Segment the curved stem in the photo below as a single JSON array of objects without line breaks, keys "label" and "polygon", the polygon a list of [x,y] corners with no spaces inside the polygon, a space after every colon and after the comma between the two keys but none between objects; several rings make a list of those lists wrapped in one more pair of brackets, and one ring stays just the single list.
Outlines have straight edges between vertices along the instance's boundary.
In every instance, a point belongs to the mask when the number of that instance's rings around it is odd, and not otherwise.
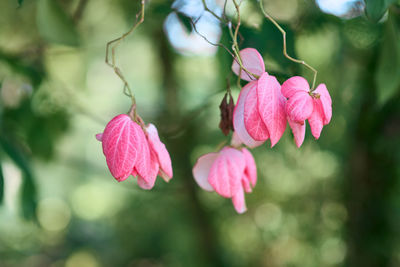
[{"label": "curved stem", "polygon": [[[240,68],[239,76],[238,81],[239,87],[240,89],[240,78],[242,70],[246,72],[249,77],[253,77],[257,79],[259,78],[259,76],[249,71],[244,67],[242,59],[240,55],[240,51],[239,46],[237,41],[237,37],[239,32],[239,29],[241,24],[240,9],[239,4],[235,1],[237,0],[232,0],[233,3],[235,7],[237,15],[237,24],[233,33],[231,27],[229,27],[230,33],[233,41],[233,45],[232,48],[235,54],[237,59],[237,63],[239,64]],[[228,25],[231,26],[231,25],[232,24]]]},{"label": "curved stem", "polygon": [[218,20],[222,22],[222,18],[220,17],[214,12],[210,9],[208,7],[206,3],[206,0],[202,0],[203,6],[205,11],[209,12],[212,15]]},{"label": "curved stem", "polygon": [[[239,28],[241,23],[239,6],[235,0],[233,0],[235,7],[237,11],[237,18],[238,22],[236,26],[237,27],[234,27],[235,32],[233,34],[232,29],[232,24],[229,20],[228,22],[228,26],[229,30],[233,43],[232,48],[234,55],[234,57],[230,51],[228,51],[233,57],[235,61],[239,64],[240,68],[238,83],[238,87],[240,88],[240,75],[242,71],[246,72],[249,77],[258,79],[260,77],[259,76],[249,71],[244,67],[239,51],[239,46],[237,41],[237,37],[239,32]],[[209,12],[211,14],[219,21],[223,24],[226,23],[222,17],[220,17],[207,6],[206,0],[202,0],[203,6],[205,11]],[[224,8],[223,17],[225,17],[225,10],[227,2],[227,0],[225,0],[224,4]],[[196,33],[203,37],[206,41],[210,43],[205,37],[199,34],[196,29]],[[192,21],[192,25],[194,24]]]},{"label": "curved stem", "polygon": [[290,60],[290,61],[301,64],[305,66],[311,70],[314,74],[313,81],[311,89],[311,92],[314,91],[317,75],[317,70],[302,60],[296,59],[287,54],[286,35],[286,33],[280,25],[266,12],[263,6],[263,0],[259,0],[261,10],[264,16],[273,23],[276,28],[282,33],[283,39],[283,52],[284,56]]},{"label": "curved stem", "polygon": [[[113,40],[108,42],[106,46],[106,56],[105,60],[106,64],[112,67],[117,76],[121,79],[124,84],[124,88],[123,90],[124,94],[130,97],[132,102],[132,107],[134,107],[133,115],[135,121],[137,117],[136,110],[136,101],[131,89],[129,85],[121,71],[116,65],[115,54],[116,49],[125,38],[135,30],[138,26],[144,22],[145,6],[145,0],[141,0],[141,8],[140,12],[136,16],[136,21],[129,31],[125,33],[121,36]],[[111,64],[109,61],[109,52],[110,46],[112,46],[111,51]]]}]

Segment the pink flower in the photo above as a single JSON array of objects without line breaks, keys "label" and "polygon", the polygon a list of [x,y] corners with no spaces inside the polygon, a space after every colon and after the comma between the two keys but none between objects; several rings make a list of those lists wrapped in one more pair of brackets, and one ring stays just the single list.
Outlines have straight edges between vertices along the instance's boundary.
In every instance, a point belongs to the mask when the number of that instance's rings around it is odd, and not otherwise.
[{"label": "pink flower", "polygon": [[[235,131],[244,144],[251,148],[258,146],[265,142],[267,139],[271,139],[271,147],[273,147],[281,138],[286,128],[286,119],[285,104],[286,100],[281,92],[281,86],[275,77],[268,74],[265,70],[263,59],[256,49],[249,48],[245,48],[240,53],[243,65],[248,71],[258,76],[258,80],[242,70],[241,74],[241,78],[250,81],[242,90],[240,94],[234,111],[233,122]],[[232,66],[232,70],[238,75],[240,67],[235,59]]]},{"label": "pink flower", "polygon": [[151,189],[154,185],[156,178],[158,174],[167,181],[172,178],[172,170],[170,156],[164,145],[160,140],[155,126],[151,124],[146,127],[146,132],[144,132],[141,126],[135,122],[127,114],[120,114],[112,119],[106,126],[104,132],[96,135],[96,139],[102,142],[103,151],[109,169],[114,178],[118,181],[123,181],[131,175],[138,177],[138,183],[141,188],[146,189]]},{"label": "pink flower", "polygon": [[193,176],[200,187],[207,191],[214,191],[220,195],[227,198],[232,198],[233,205],[238,213],[242,213],[246,211],[244,192],[250,193],[255,185],[257,180],[257,173],[254,159],[251,154],[246,148],[238,149],[230,147],[224,147],[219,153],[209,153],[202,156],[198,159],[193,169]]},{"label": "pink flower", "polygon": [[284,82],[282,86],[282,92],[285,97],[288,98],[285,107],[287,113],[289,124],[292,129],[297,147],[300,147],[304,140],[305,132],[305,120],[308,119],[312,134],[317,140],[320,136],[323,126],[328,124],[330,122],[332,115],[332,103],[331,98],[325,84],[320,84],[315,90],[311,92],[308,82],[303,77],[295,76]]}]

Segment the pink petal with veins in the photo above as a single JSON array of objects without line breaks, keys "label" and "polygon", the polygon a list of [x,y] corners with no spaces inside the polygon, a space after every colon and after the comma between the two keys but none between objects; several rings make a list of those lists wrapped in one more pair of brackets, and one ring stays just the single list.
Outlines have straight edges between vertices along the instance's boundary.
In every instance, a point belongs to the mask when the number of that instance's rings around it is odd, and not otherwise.
[{"label": "pink petal with veins", "polygon": [[110,171],[114,178],[119,181],[125,180],[131,173],[140,156],[136,140],[138,133],[137,126],[141,130],[139,126],[135,123],[124,113],[113,118],[106,126],[102,138],[102,142],[103,152],[106,157],[107,164]]},{"label": "pink petal with veins", "polygon": [[320,84],[316,89],[314,92],[319,94],[320,96],[320,100],[322,105],[324,116],[324,125],[326,125],[330,122],[332,115],[332,101],[329,93],[325,84]]},{"label": "pink petal with veins", "polygon": [[310,117],[313,110],[313,100],[311,96],[309,94],[302,91],[298,91],[290,97],[287,101],[285,106],[286,112],[288,116],[291,120],[296,122],[299,123],[304,124],[304,121]]},{"label": "pink petal with veins", "polygon": [[270,76],[265,72],[258,81],[257,91],[258,99],[258,106],[260,115],[268,130],[271,141],[271,147],[273,147],[279,140],[282,136],[286,128],[286,122],[285,99],[281,92],[281,87],[278,81],[274,76]]},{"label": "pink petal with veins", "polygon": [[247,131],[245,127],[244,118],[244,111],[245,101],[249,91],[253,88],[256,88],[257,84],[257,81],[253,81],[244,86],[240,94],[236,105],[234,110],[233,117],[233,123],[236,135],[245,145],[251,148],[253,148],[259,146],[265,142],[262,141],[257,141],[252,138]]},{"label": "pink petal with veins", "polygon": [[260,116],[258,108],[257,93],[257,87],[252,87],[249,91],[246,98],[244,106],[244,121],[246,129],[249,134],[254,140],[261,141],[266,141],[269,137],[268,130]]},{"label": "pink petal with veins", "polygon": [[307,80],[300,76],[295,76],[290,78],[283,83],[281,88],[283,96],[287,97],[285,98],[289,98],[291,97],[296,93],[300,91],[302,91],[307,93],[310,91],[310,87],[307,81]]},{"label": "pink petal with veins", "polygon": [[157,156],[153,150],[151,153],[151,155],[150,170],[147,177],[143,177],[139,175],[137,178],[138,185],[143,189],[148,190],[152,189],[154,187],[158,172],[159,172],[159,165],[158,161]]},{"label": "pink petal with veins", "polygon": [[143,177],[148,177],[150,172],[150,150],[148,142],[144,133],[142,129],[138,124],[133,122],[134,126],[135,124],[135,129],[136,129],[133,142],[134,142],[138,152],[138,156],[137,161],[135,165],[135,169],[140,176]]},{"label": "pink petal with veins", "polygon": [[250,181],[250,182],[253,187],[256,185],[257,179],[257,170],[255,161],[250,151],[245,148],[242,148],[241,150],[244,156],[245,162],[245,173]]},{"label": "pink petal with veins", "polygon": [[313,113],[312,114],[308,120],[309,122],[312,134],[316,139],[319,139],[323,126],[324,120],[324,114],[321,101],[320,99],[313,99],[314,105]]},{"label": "pink petal with veins", "polygon": [[97,134],[95,136],[98,141],[102,142],[102,138],[103,134],[101,133]]},{"label": "pink petal with veins", "polygon": [[230,198],[234,196],[242,188],[241,181],[242,176],[245,168],[245,163],[243,154],[239,150],[229,147],[225,147],[220,151],[218,156],[214,162],[210,170],[208,181],[217,193],[224,197]]},{"label": "pink petal with veins", "polygon": [[213,187],[212,187],[208,181],[210,170],[214,162],[217,158],[218,157],[218,153],[209,153],[200,157],[193,168],[192,172],[196,182],[201,188],[207,191],[214,191]]},{"label": "pink petal with veins", "polygon": [[303,142],[305,137],[305,133],[306,127],[304,121],[303,124],[293,121],[289,118],[288,117],[288,122],[293,134],[296,145],[299,149]]},{"label": "pink petal with veins", "polygon": [[167,182],[172,178],[173,174],[170,155],[169,154],[164,144],[160,141],[157,129],[156,128],[153,124],[149,124],[146,129],[147,134],[148,136],[148,140],[150,148],[155,152],[157,158],[160,165],[160,167],[165,177],[161,175]]},{"label": "pink petal with veins", "polygon": [[246,207],[244,193],[243,188],[239,188],[241,189],[232,197],[232,201],[236,211],[240,214],[244,213],[247,209]]},{"label": "pink petal with veins", "polygon": [[[246,48],[242,50],[241,49],[240,54],[242,61],[243,66],[251,73],[260,76],[265,72],[265,67],[263,59],[259,52],[256,49],[252,48]],[[256,78],[251,76],[246,72],[243,69],[240,76],[242,80],[251,81],[256,80]],[[240,67],[236,59],[233,62],[232,67],[232,71],[237,75],[239,75]]]}]

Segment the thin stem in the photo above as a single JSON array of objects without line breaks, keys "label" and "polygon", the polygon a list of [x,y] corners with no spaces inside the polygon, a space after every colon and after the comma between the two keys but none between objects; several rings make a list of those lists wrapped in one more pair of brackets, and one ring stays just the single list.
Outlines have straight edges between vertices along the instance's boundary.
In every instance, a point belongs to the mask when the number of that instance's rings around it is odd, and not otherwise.
[{"label": "thin stem", "polygon": [[234,41],[237,46],[237,37],[241,23],[240,13],[240,9],[238,4],[237,4],[235,0],[232,0],[235,6],[237,13],[237,23],[234,34]]},{"label": "thin stem", "polygon": [[282,33],[283,39],[283,52],[284,56],[293,62],[301,64],[305,66],[311,70],[314,74],[313,81],[311,89],[311,92],[314,91],[317,75],[317,70],[302,60],[296,59],[287,54],[286,35],[286,33],[280,25],[266,12],[263,6],[263,0],[259,0],[261,10],[264,16],[273,23],[278,30]]},{"label": "thin stem", "polygon": [[[260,77],[257,75],[252,73],[245,68],[242,61],[239,51],[239,47],[237,41],[237,36],[239,32],[240,22],[240,15],[239,6],[235,1],[235,7],[237,8],[238,18],[238,23],[236,27],[235,28],[229,20],[227,23],[228,27],[231,34],[231,37],[233,41],[232,52],[233,50],[234,56],[225,46],[218,44],[214,44],[212,43],[206,38],[197,31],[195,27],[194,28],[197,34],[198,34],[209,43],[213,45],[216,45],[224,47],[232,56],[235,61],[239,64],[240,68],[239,78],[238,85],[240,89],[240,74],[242,70],[251,78],[255,77],[254,78],[258,79]],[[206,11],[213,15],[216,19],[220,21],[221,24],[226,24],[226,21],[220,17],[207,6],[206,0],[202,0],[203,6],[205,11]],[[225,13],[226,6],[227,2],[227,0],[225,0],[224,4],[224,8],[223,17],[226,18]],[[232,27],[234,28],[235,32],[234,34],[232,31]],[[192,25],[194,24],[192,21]]]},{"label": "thin stem", "polygon": [[216,19],[222,22],[222,18],[220,17],[214,12],[210,9],[208,7],[206,3],[206,0],[202,0],[203,6],[205,10],[206,11],[213,15]]},{"label": "thin stem", "polygon": [[225,49],[232,57],[235,57],[232,53],[224,44],[220,43],[215,43],[211,42],[208,38],[199,32],[196,26],[196,22],[195,22],[190,19],[190,22],[192,26],[194,31],[208,43],[211,45],[221,47]]},{"label": "thin stem", "polygon": [[[132,102],[132,107],[134,107],[133,117],[135,121],[137,119],[136,108],[136,101],[131,89],[129,85],[121,71],[116,65],[115,54],[116,49],[124,39],[134,31],[138,26],[144,22],[145,8],[145,0],[141,0],[141,8],[140,12],[136,16],[136,21],[129,31],[125,33],[121,36],[107,43],[106,48],[106,58],[105,60],[106,64],[112,67],[117,76],[121,79],[124,84],[124,94],[130,97]],[[109,61],[109,54],[110,46],[112,46],[111,51],[111,64]]]},{"label": "thin stem", "polygon": [[[236,0],[232,0],[233,3],[235,7],[237,15],[237,24],[233,33],[232,31],[232,27],[229,27],[230,34],[232,38],[233,42],[233,44],[232,48],[236,56],[238,63],[240,67],[239,78],[238,84],[240,89],[240,78],[242,70],[245,71],[250,78],[254,77],[254,78],[258,79],[259,77],[258,75],[254,74],[249,71],[244,67],[242,59],[240,55],[240,51],[237,39],[238,34],[241,23],[240,11],[240,7]],[[231,26],[232,24],[228,25]]]}]

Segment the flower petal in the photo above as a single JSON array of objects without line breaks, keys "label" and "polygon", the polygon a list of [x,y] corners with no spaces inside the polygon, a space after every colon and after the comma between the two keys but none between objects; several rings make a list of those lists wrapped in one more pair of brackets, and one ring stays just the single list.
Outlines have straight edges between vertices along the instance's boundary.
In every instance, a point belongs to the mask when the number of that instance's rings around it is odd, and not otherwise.
[{"label": "flower petal", "polygon": [[300,91],[302,91],[308,93],[310,90],[309,84],[308,84],[307,80],[300,76],[294,76],[285,81],[282,85],[282,93],[286,98],[290,98],[291,97],[296,93]]},{"label": "flower petal", "polygon": [[240,214],[244,213],[247,209],[246,207],[245,200],[244,192],[242,188],[240,188],[240,189],[232,198],[232,200],[235,210]]},{"label": "flower petal", "polygon": [[135,168],[138,174],[142,177],[148,177],[150,174],[150,161],[151,163],[149,145],[145,135],[142,129],[138,124],[133,122],[134,126],[134,130],[132,133],[133,142],[134,142],[138,152],[138,156],[137,161],[135,165]]},{"label": "flower petal", "polygon": [[324,125],[326,125],[330,122],[332,115],[332,101],[329,93],[325,84],[321,84],[316,88],[315,93],[317,93],[320,95],[320,99],[322,106],[324,114]]},{"label": "flower petal", "polygon": [[321,100],[319,99],[313,99],[314,105],[313,113],[312,114],[308,120],[309,122],[312,134],[316,139],[319,139],[323,126],[324,119],[324,115]]},{"label": "flower petal", "polygon": [[102,139],[103,133],[98,133],[100,134],[96,134],[95,136],[98,141],[102,142]]},{"label": "flower petal", "polygon": [[248,83],[242,90],[240,94],[236,105],[234,110],[233,117],[233,121],[234,129],[237,135],[242,142],[247,146],[251,148],[253,148],[259,146],[265,142],[261,141],[257,141],[252,138],[247,131],[245,127],[244,118],[244,107],[246,98],[248,93],[250,89],[255,88],[256,88],[257,84],[257,80],[252,82]]},{"label": "flower petal", "polygon": [[298,91],[300,92],[297,92],[288,99],[285,105],[286,112],[289,118],[293,121],[304,124],[304,121],[310,117],[313,110],[313,100],[311,96],[309,94],[302,91]]},{"label": "flower petal", "polygon": [[103,152],[106,158],[108,167],[113,177],[119,181],[125,180],[131,173],[138,159],[139,153],[137,145],[134,139],[135,126],[139,126],[131,120],[129,116],[122,114],[113,118],[106,126],[102,138],[102,142]]},{"label": "flower petal", "polygon": [[267,127],[271,141],[271,147],[273,147],[279,140],[282,136],[286,128],[286,120],[285,103],[286,99],[284,97],[281,92],[281,87],[279,83],[275,77],[264,73],[258,81],[257,91],[258,99],[258,106],[260,115],[262,119]]},{"label": "flower petal", "polygon": [[172,178],[173,174],[170,155],[169,154],[167,150],[165,145],[160,141],[157,129],[156,128],[153,124],[149,124],[146,129],[147,134],[148,136],[148,140],[150,147],[155,153],[160,165],[161,170],[166,174],[167,178],[166,180],[167,182]]},{"label": "flower petal", "polygon": [[159,165],[158,161],[157,156],[153,150],[151,153],[151,156],[150,169],[147,177],[143,177],[139,175],[137,178],[138,185],[143,189],[148,190],[152,189],[154,187],[158,172],[159,172]]},{"label": "flower petal", "polygon": [[213,187],[212,187],[208,181],[210,170],[214,162],[218,156],[218,153],[209,153],[200,157],[193,168],[192,172],[195,180],[199,186],[203,189],[207,191],[214,191]]},{"label": "flower petal", "polygon": [[255,140],[260,141],[264,141],[268,139],[269,135],[268,130],[261,118],[259,112],[258,108],[257,91],[257,87],[251,87],[249,91],[246,98],[244,106],[244,121],[246,129],[250,136]]},{"label": "flower petal", "polygon": [[209,175],[208,180],[210,184],[214,189],[217,193],[224,197],[230,198],[234,196],[242,187],[241,183],[241,179],[244,172],[245,167],[245,163],[243,154],[239,150],[229,147],[225,147],[220,151],[218,156],[211,167]]},{"label": "flower petal", "polygon": [[[263,59],[259,52],[256,49],[252,48],[246,48],[240,51],[240,58],[241,56],[243,66],[250,72],[259,76],[261,76],[265,71],[265,67]],[[250,81],[256,80],[256,78],[251,76],[246,72],[243,69],[240,76],[243,80]],[[240,67],[236,59],[233,62],[232,67],[232,71],[237,75],[239,75]]]},{"label": "flower petal", "polygon": [[245,148],[242,148],[242,152],[244,156],[246,166],[245,169],[245,174],[247,174],[247,178],[249,179],[251,184],[254,187],[256,185],[257,179],[257,170],[255,161],[250,151]]},{"label": "flower petal", "polygon": [[291,127],[295,142],[298,148],[299,147],[302,145],[305,137],[305,133],[306,127],[304,122],[303,124],[290,120],[292,119],[288,118],[288,122],[290,127]]}]

